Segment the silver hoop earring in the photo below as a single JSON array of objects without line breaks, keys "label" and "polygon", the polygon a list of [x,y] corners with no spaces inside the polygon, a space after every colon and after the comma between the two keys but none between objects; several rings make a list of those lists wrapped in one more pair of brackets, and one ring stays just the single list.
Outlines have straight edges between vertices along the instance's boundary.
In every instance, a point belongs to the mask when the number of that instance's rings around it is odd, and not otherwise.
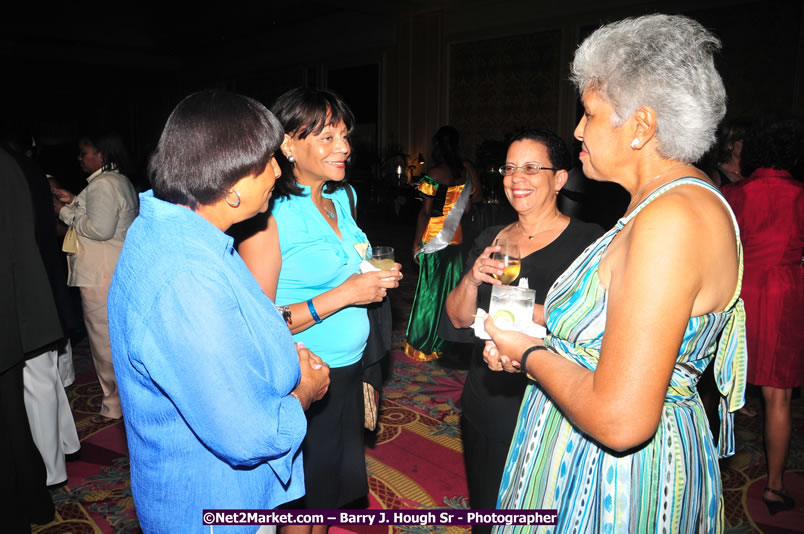
[{"label": "silver hoop earring", "polygon": [[637,149],[639,146],[640,140],[637,138],[635,138],[631,143],[630,147],[633,149]]},{"label": "silver hoop earring", "polygon": [[[240,205],[241,201],[240,193],[236,190],[230,190],[226,197],[226,200],[227,204],[234,208],[236,208]],[[237,198],[237,202],[233,203],[228,198],[231,193],[235,194]]]},{"label": "silver hoop earring", "polygon": [[295,164],[295,157],[291,155],[287,157],[288,162],[292,164]]}]

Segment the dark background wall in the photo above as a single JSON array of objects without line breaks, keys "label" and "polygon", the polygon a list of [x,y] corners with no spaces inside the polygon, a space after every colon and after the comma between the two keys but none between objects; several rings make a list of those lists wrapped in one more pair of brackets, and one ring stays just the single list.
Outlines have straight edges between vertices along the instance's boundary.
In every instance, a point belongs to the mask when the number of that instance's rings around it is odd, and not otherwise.
[{"label": "dark background wall", "polygon": [[804,11],[800,0],[757,1],[721,0],[678,1],[592,0],[433,1],[421,0],[377,2],[309,1],[293,5],[265,2],[256,7],[220,6],[194,9],[192,13],[167,14],[137,5],[92,11],[71,5],[46,9],[39,6],[4,16],[0,22],[0,58],[3,74],[0,120],[5,127],[25,127],[36,135],[52,171],[80,187],[82,178],[75,164],[75,138],[92,123],[104,122],[120,130],[142,170],[171,108],[187,93],[206,87],[220,87],[250,95],[269,105],[281,92],[298,85],[329,87],[341,93],[357,112],[353,173],[358,179],[377,180],[392,174],[398,165],[412,165],[414,174],[420,172],[418,153],[428,159],[430,138],[437,127],[451,122],[462,130],[465,155],[476,160],[479,148],[496,146],[510,131],[525,126],[550,127],[570,142],[578,113],[577,97],[567,80],[569,62],[579,41],[602,22],[652,12],[683,13],[696,18],[722,39],[724,47],[717,61],[729,94],[728,117],[752,117],[769,110],[802,111],[802,80]]}]

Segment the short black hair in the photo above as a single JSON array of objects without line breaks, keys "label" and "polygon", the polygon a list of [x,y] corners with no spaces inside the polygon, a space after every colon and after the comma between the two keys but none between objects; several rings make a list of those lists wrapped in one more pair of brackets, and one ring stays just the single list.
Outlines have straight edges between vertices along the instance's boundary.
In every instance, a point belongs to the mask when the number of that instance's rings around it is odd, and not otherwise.
[{"label": "short black hair", "polygon": [[770,168],[789,171],[794,168],[804,152],[804,138],[801,121],[797,116],[774,113],[763,117],[753,126],[744,140],[740,161],[741,171],[744,176],[748,176],[758,168]]},{"label": "short black hair", "polygon": [[444,163],[449,167],[454,177],[458,178],[464,174],[464,163],[459,150],[460,136],[457,129],[449,125],[445,125],[438,129],[432,139],[432,157],[434,166]]},{"label": "short black hair", "polygon": [[[349,132],[354,127],[355,119],[353,112],[340,96],[330,90],[299,87],[290,90],[280,96],[271,107],[271,111],[275,114],[287,134],[298,139],[303,139],[312,134],[318,134],[327,126],[333,126],[343,122]],[[276,156],[282,172],[276,183],[276,196],[280,198],[287,197],[291,195],[298,196],[302,194],[302,190],[296,182],[292,166],[279,151]],[[325,191],[329,193],[346,186],[347,180],[333,181],[325,183]]]},{"label": "short black hair", "polygon": [[743,118],[727,119],[722,122],[718,129],[717,138],[717,163],[721,164],[729,161],[734,151],[735,143],[744,140],[751,127],[750,120]]},{"label": "short black hair", "polygon": [[129,154],[121,137],[116,131],[103,127],[91,131],[80,137],[79,144],[84,143],[91,146],[102,155],[102,170],[105,171],[116,169],[121,173],[130,177],[133,170]]},{"label": "short black hair", "polygon": [[185,97],[172,112],[166,123],[156,149],[150,159],[148,170],[155,197],[168,202],[186,205],[195,210],[200,205],[210,205],[223,198],[232,186],[243,177],[261,173],[277,151],[283,139],[283,131],[280,123],[263,104],[243,95],[216,90],[204,90]]},{"label": "short black hair", "polygon": [[507,145],[508,149],[515,142],[525,140],[535,141],[543,144],[547,148],[548,156],[551,162],[540,162],[545,166],[549,166],[556,169],[569,171],[572,167],[572,161],[567,146],[563,139],[550,130],[533,128],[519,131],[509,138]]}]

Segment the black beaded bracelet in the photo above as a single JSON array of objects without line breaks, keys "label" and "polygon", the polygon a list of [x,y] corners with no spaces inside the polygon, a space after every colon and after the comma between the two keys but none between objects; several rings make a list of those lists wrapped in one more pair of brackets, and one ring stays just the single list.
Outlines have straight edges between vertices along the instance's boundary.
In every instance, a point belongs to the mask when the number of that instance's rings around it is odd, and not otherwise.
[{"label": "black beaded bracelet", "polygon": [[550,350],[546,346],[542,345],[535,345],[530,347],[524,351],[520,361],[520,372],[527,374],[527,370],[526,366],[527,360],[531,353],[538,350],[546,350],[544,351]]}]

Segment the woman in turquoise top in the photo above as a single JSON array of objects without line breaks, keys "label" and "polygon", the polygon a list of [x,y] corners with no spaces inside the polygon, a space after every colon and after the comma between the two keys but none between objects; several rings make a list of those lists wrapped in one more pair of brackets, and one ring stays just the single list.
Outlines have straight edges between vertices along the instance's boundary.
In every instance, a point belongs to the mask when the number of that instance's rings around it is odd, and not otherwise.
[{"label": "woman in turquoise top", "polygon": [[[544,532],[720,532],[725,525],[718,457],[734,454],[733,413],[743,404],[746,368],[744,313],[741,299],[742,255],[736,222],[726,202],[704,173],[692,165],[714,141],[715,128],[725,112],[725,91],[712,59],[720,42],[697,22],[682,16],[652,15],[605,25],[591,35],[576,51],[572,72],[585,109],[576,131],[584,173],[593,179],[619,182],[631,195],[631,204],[616,226],[583,252],[551,288],[544,305],[548,335],[543,341],[495,328],[492,319],[485,322],[492,339],[483,353],[492,370],[526,371],[532,379],[523,399],[499,494],[498,507],[558,509],[557,524]],[[721,429],[716,448],[695,384],[710,363],[721,394]],[[499,529],[508,532],[522,529],[510,526]]]},{"label": "woman in turquoise top", "polygon": [[[389,288],[398,287],[401,264],[395,270],[360,273],[361,254],[355,245],[367,244],[367,238],[353,218],[350,197],[354,198],[354,191],[345,181],[346,164],[351,151],[348,135],[354,123],[353,113],[338,96],[328,91],[298,88],[282,95],[271,108],[286,131],[279,159],[284,171],[277,183],[277,197],[271,215],[260,230],[242,241],[239,252],[267,295],[279,305],[288,307],[290,328],[296,339],[322,358],[331,368],[331,383],[327,396],[307,412],[308,433],[303,446],[307,494],[303,500],[290,506],[313,508],[338,508],[368,494],[363,445],[363,409],[361,375],[361,359],[369,331],[367,312],[362,305],[381,301]],[[306,530],[301,525],[291,530]]]}]

